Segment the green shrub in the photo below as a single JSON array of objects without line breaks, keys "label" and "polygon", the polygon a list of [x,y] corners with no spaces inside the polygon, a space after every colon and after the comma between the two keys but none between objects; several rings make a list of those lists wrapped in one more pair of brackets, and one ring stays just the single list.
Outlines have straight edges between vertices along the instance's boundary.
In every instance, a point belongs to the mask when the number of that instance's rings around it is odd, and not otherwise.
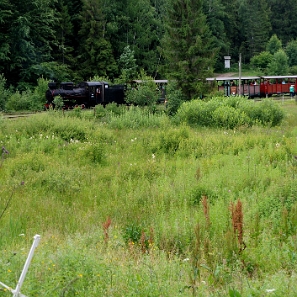
[{"label": "green shrub", "polygon": [[0,74],[0,111],[3,110],[4,110],[7,98],[10,96],[10,91],[6,89],[6,80],[3,74]]},{"label": "green shrub", "polygon": [[8,111],[26,111],[31,109],[31,99],[32,93],[29,91],[25,91],[21,93],[18,91],[9,96],[7,100],[5,105],[5,109]]},{"label": "green shrub", "polygon": [[220,106],[214,111],[212,116],[214,124],[214,126],[221,128],[233,129],[237,127],[241,126],[248,122],[245,113],[231,106]]},{"label": "green shrub", "polygon": [[141,237],[142,230],[140,226],[134,224],[130,224],[123,228],[123,236],[124,240],[127,244],[130,243],[137,244],[139,241]]},{"label": "green shrub", "polygon": [[180,127],[182,128],[174,129],[167,129],[166,131],[162,132],[159,138],[158,150],[160,150],[165,153],[171,154],[175,154],[176,152],[179,148],[181,144],[184,140],[189,138],[189,132],[187,128],[185,127]]},{"label": "green shrub", "polygon": [[249,126],[256,124],[260,124],[264,126],[275,126],[280,124],[284,117],[284,113],[278,105],[271,100],[266,99],[259,103],[255,103],[239,97],[231,98],[221,98],[217,97],[205,102],[200,100],[193,100],[190,102],[183,103],[176,114],[175,121],[180,122],[184,122],[192,126],[218,127],[220,128],[233,129],[244,125]]}]

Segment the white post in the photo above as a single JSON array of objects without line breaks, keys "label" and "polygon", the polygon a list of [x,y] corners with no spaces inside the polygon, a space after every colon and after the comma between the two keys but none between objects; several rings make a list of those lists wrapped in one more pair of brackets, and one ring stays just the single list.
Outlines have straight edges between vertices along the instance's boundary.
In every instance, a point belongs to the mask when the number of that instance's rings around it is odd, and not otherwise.
[{"label": "white post", "polygon": [[15,290],[1,282],[0,281],[0,285],[1,285],[8,290],[13,294],[13,297],[27,297],[19,292],[21,288],[23,283],[31,261],[35,250],[39,243],[40,239],[40,235],[36,234],[34,237],[34,240],[29,253],[26,261],[21,274]]},{"label": "white post", "polygon": [[21,287],[23,283],[31,261],[35,250],[39,243],[40,239],[40,235],[35,234],[37,235],[34,236],[34,240],[29,253],[26,261],[22,272],[13,295],[13,297],[19,297]]},{"label": "white post", "polygon": [[239,86],[238,95],[241,96],[241,52],[239,55],[239,64],[238,62],[239,68]]}]

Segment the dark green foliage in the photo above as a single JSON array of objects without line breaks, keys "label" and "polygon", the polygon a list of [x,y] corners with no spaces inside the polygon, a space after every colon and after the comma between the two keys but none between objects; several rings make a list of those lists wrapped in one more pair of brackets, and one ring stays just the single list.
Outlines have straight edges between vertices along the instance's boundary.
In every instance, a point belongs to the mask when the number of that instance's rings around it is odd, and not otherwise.
[{"label": "dark green foliage", "polygon": [[241,32],[241,37],[242,39],[240,51],[243,56],[243,60],[248,62],[251,57],[265,50],[265,45],[268,40],[271,29],[270,17],[269,12],[269,8],[267,0],[245,0],[238,2],[239,7],[239,11],[238,11],[240,23],[239,24],[239,28]]},{"label": "dark green foliage", "polygon": [[112,48],[109,40],[105,38],[105,31],[106,19],[103,10],[104,5],[101,0],[83,0],[83,6],[80,17],[82,22],[82,26],[79,32],[81,38],[79,59],[78,59],[80,71],[80,76],[85,80],[86,80],[95,75],[102,76],[107,76],[113,79],[118,70],[113,54],[112,56]]},{"label": "dark green foliage", "polygon": [[6,101],[10,94],[9,90],[6,89],[6,80],[3,75],[4,74],[0,74],[0,111],[4,109],[5,107]]},{"label": "dark green foliage", "polygon": [[205,91],[203,87],[203,82],[206,77],[211,75],[216,59],[216,53],[215,44],[210,31],[206,23],[206,18],[202,11],[202,0],[171,0],[168,4],[165,25],[165,33],[162,44],[162,53],[166,60],[168,69],[167,68],[168,77],[177,81],[179,86],[187,100],[193,99],[194,97],[198,97]]},{"label": "dark green foliage", "polygon": [[123,237],[126,243],[129,244],[136,244],[140,241],[141,235],[141,227],[137,225],[133,224],[129,225],[127,225],[123,230]]},{"label": "dark green foliage", "polygon": [[51,1],[46,0],[44,1],[35,1],[15,2],[13,9],[13,20],[10,24],[9,36],[10,40],[9,71],[5,72],[7,73],[6,77],[15,84],[17,84],[21,81],[24,81],[30,84],[34,83],[38,77],[39,74],[36,68],[40,63],[47,61],[52,58],[51,51],[51,46],[54,39],[54,34],[53,25],[56,19],[55,20],[54,12]]},{"label": "dark green foliage", "polygon": [[284,45],[291,40],[296,39],[297,25],[295,19],[297,12],[297,2],[293,0],[288,0],[283,2],[276,0],[270,0],[271,16],[272,32],[274,32],[282,42]]},{"label": "dark green foliage", "polygon": [[[156,1],[144,0],[116,1],[108,0],[58,0],[54,1],[44,0],[25,1],[3,0],[0,4],[0,71],[7,80],[8,85],[12,85],[20,91],[26,91],[36,85],[36,80],[40,77],[61,81],[71,80],[76,83],[82,80],[86,80],[95,75],[106,76],[113,80],[120,78],[125,81],[137,78],[137,70],[142,69],[154,79],[163,78],[176,79],[186,99],[198,98],[205,91],[204,78],[212,75],[213,68],[222,71],[224,63],[223,58],[226,54],[232,56],[232,66],[237,64],[239,53],[242,53],[243,64],[249,63],[250,59],[266,49],[273,53],[285,46],[290,68],[295,65],[295,50],[293,44],[297,26],[294,20],[297,10],[297,4],[292,0],[282,4],[275,0],[240,0],[215,0],[209,1],[177,0],[164,0]],[[262,57],[252,64],[262,71],[268,60]],[[291,68],[290,73],[295,74],[295,69]],[[271,32],[276,33],[271,38]]]},{"label": "dark green foliage", "polygon": [[218,0],[212,1],[203,1],[203,11],[206,16],[206,21],[214,37],[214,42],[216,48],[220,49],[219,57],[221,57],[221,59],[218,59],[216,65],[215,64],[216,69],[222,70],[223,65],[222,61],[222,57],[228,53],[230,49],[230,37],[232,36],[227,36],[227,31],[225,27],[225,20],[228,16],[228,11],[230,8],[228,4],[228,8],[223,5],[222,1]]}]

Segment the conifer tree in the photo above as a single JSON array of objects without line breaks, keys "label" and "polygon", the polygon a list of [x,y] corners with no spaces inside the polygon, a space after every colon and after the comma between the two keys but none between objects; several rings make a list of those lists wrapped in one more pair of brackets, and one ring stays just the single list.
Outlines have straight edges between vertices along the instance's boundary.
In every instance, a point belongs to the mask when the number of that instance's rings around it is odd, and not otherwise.
[{"label": "conifer tree", "polygon": [[96,75],[103,77],[110,77],[112,80],[118,71],[116,63],[114,58],[110,41],[105,37],[106,29],[106,19],[102,9],[104,1],[98,0],[83,0],[83,7],[81,13],[82,26],[79,32],[81,45],[80,49],[79,62],[80,74],[83,79],[86,80]]},{"label": "conifer tree", "polygon": [[270,11],[268,7],[267,0],[239,0],[239,17],[240,21],[239,28],[242,35],[241,52],[243,53],[244,57],[243,57],[246,62],[249,62],[250,58],[256,55],[265,50],[265,46],[270,36],[271,28],[270,15]]},{"label": "conifer tree", "polygon": [[167,68],[168,78],[176,80],[180,88],[188,100],[200,96],[204,91],[205,86],[204,81],[207,76],[211,75],[216,58],[217,50],[214,46],[214,40],[206,23],[206,18],[202,11],[202,0],[170,0],[168,4],[165,25],[165,35],[162,44],[162,51],[167,64]]}]

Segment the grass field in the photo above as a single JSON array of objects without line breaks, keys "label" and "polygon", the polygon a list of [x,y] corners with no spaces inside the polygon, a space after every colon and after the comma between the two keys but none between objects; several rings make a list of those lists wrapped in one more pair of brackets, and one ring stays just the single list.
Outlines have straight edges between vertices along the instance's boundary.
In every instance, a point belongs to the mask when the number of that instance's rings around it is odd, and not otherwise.
[{"label": "grass field", "polygon": [[[35,234],[42,235],[21,292],[28,296],[265,296],[297,296],[297,243],[296,239],[297,229],[297,106],[294,100],[277,102],[287,115],[278,127],[245,126],[234,129],[196,128],[172,122],[164,113],[151,114],[132,111],[95,118],[93,111],[60,113],[51,112],[18,119],[0,119],[0,138],[2,150],[0,166],[0,282],[15,287]],[[6,289],[0,287],[0,296],[12,295]]]}]

